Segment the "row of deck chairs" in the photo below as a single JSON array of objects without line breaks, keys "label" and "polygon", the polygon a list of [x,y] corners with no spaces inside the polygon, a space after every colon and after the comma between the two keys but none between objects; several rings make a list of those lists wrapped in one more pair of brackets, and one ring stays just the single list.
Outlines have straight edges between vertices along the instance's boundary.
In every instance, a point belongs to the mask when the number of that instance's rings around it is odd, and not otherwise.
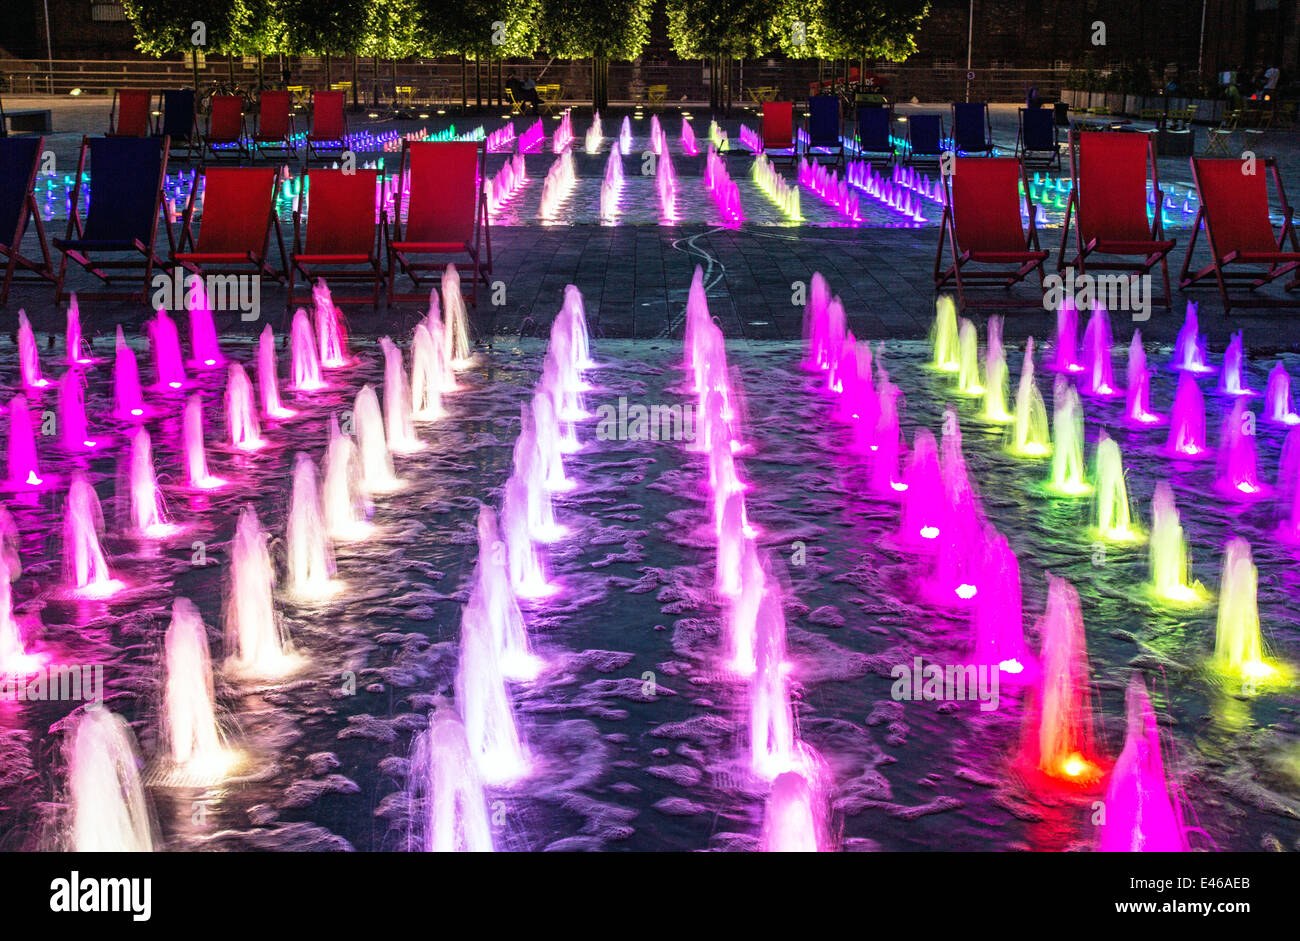
[{"label": "row of deck chairs", "polygon": [[[260,94],[258,111],[250,128],[242,95],[212,95],[204,129],[200,132],[193,88],[159,91],[155,110],[153,91],[145,89],[122,89],[114,92],[107,134],[112,137],[169,137],[173,157],[198,155],[199,159],[230,160],[254,159],[261,156],[277,159],[300,159],[291,92],[284,90],[265,90]],[[319,91],[312,94],[312,126],[302,140],[305,159],[336,157],[346,149],[347,128],[344,91]]]},{"label": "row of deck chairs", "polygon": [[[33,190],[44,137],[0,139],[0,256],[6,263],[0,304],[6,302],[12,281],[36,280],[54,283],[57,301],[63,301],[69,260],[111,287],[125,280],[143,286],[138,297],[148,298],[154,271],[173,263],[197,274],[251,274],[288,282],[288,306],[294,304],[297,278],[309,283],[328,273],[330,280],[370,284],[368,296],[336,296],[339,303],[365,301],[377,305],[386,280],[389,301],[426,301],[433,277],[452,261],[465,265],[475,305],[478,287],[493,270],[485,191],[486,148],[483,142],[405,142],[396,183],[396,211],[390,225],[378,170],[309,168],[303,172],[302,192],[293,217],[292,247],[287,251],[276,209],[281,167],[200,167],[181,220],[179,241],[175,237],[162,194],[171,143],[163,138],[83,138],[65,236],[51,241],[63,256],[55,268]],[[40,257],[25,256],[20,249],[29,221],[33,221]],[[398,275],[410,277],[415,293],[396,294]],[[122,293],[77,293],[85,298],[122,297]],[[165,257],[158,243],[160,224],[169,246]],[[271,232],[279,247],[278,264],[271,258]],[[88,168],[89,193],[82,180]]]},{"label": "row of deck chairs", "polygon": [[[934,269],[935,289],[955,286],[959,306],[1041,306],[1044,268],[1051,252],[1040,248],[1036,212],[1024,165],[1014,158],[956,158],[952,175],[943,177],[945,205]],[[1276,163],[1269,157],[1261,161],[1267,173],[1244,174],[1239,159],[1193,157],[1190,164],[1201,202],[1179,279],[1181,289],[1197,286],[1213,276],[1226,314],[1233,308],[1300,306],[1300,298],[1268,298],[1252,292],[1300,267],[1300,247]],[[1073,268],[1080,276],[1090,271],[1121,271],[1133,276],[1148,275],[1159,263],[1164,284],[1164,296],[1152,299],[1168,308],[1171,304],[1167,257],[1177,243],[1164,237],[1161,211],[1148,220],[1148,181],[1157,207],[1163,203],[1152,136],[1138,133],[1077,132],[1070,141],[1073,187],[1066,210],[1057,269]],[[1040,297],[1024,300],[1006,295],[967,297],[969,287],[994,286],[1009,289],[1036,271],[1040,282]],[[1189,268],[1202,223],[1209,243],[1210,261],[1195,272]],[[1272,176],[1283,220],[1280,229],[1273,228],[1267,177]],[[1232,295],[1228,288],[1230,282],[1245,282],[1252,293]],[[1289,290],[1300,286],[1300,275],[1284,285]],[[944,265],[945,248],[952,253],[952,263]],[[1022,219],[1022,186],[1028,225]]]}]

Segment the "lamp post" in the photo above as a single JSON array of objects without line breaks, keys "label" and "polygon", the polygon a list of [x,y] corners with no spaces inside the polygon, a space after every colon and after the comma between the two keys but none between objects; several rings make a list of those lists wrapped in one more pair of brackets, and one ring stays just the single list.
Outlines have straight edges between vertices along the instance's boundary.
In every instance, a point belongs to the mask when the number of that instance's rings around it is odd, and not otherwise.
[{"label": "lamp post", "polygon": [[45,27],[45,31],[47,46],[47,63],[49,71],[48,82],[49,80],[49,93],[53,94],[53,74],[52,51],[52,44],[49,13],[48,0],[43,0]]},{"label": "lamp post", "polygon": [[967,71],[965,101],[970,102],[970,92],[972,68],[973,28],[974,6],[974,0],[970,0],[969,10],[968,29]]}]

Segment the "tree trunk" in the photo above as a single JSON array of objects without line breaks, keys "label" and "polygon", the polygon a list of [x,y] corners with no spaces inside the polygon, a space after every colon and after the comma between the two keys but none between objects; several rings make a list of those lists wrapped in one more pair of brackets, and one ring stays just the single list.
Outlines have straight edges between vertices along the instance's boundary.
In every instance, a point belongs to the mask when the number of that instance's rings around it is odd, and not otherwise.
[{"label": "tree trunk", "polygon": [[259,99],[263,86],[263,55],[260,51],[257,55],[257,84],[256,86]]},{"label": "tree trunk", "polygon": [[380,80],[379,73],[380,64],[378,55],[374,55],[372,60],[373,66],[373,104],[376,109],[380,106],[379,84]]},{"label": "tree trunk", "polygon": [[234,67],[234,54],[230,53],[228,56],[228,72],[229,82],[233,90],[235,84]]},{"label": "tree trunk", "polygon": [[460,57],[461,73],[462,107],[462,113],[467,111],[467,61],[463,53]]},{"label": "tree trunk", "polygon": [[197,45],[192,51],[192,59],[193,81],[194,89],[197,97],[199,90],[199,77],[198,54]]},{"label": "tree trunk", "polygon": [[327,91],[332,84],[331,56],[327,51],[324,55],[324,59],[326,84]]},{"label": "tree trunk", "polygon": [[476,52],[475,61],[476,99],[476,109],[482,109],[483,99],[481,60],[481,55]]}]

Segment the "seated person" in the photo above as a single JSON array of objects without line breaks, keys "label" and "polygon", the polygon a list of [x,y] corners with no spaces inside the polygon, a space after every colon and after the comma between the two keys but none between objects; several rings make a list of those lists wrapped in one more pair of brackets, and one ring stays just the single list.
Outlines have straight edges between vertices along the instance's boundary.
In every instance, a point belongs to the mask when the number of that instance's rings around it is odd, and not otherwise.
[{"label": "seated person", "polygon": [[522,81],[515,76],[512,76],[511,80],[507,82],[507,87],[511,87],[516,101],[520,103],[522,113],[526,104],[531,103],[535,114],[540,114],[540,101],[535,82],[531,77]]}]

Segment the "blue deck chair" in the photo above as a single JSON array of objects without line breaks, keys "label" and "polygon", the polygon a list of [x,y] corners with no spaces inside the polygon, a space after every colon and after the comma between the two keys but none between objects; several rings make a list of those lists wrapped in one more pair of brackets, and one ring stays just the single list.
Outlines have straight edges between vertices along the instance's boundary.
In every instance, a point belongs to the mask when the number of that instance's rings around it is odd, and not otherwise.
[{"label": "blue deck chair", "polygon": [[987,103],[983,102],[963,102],[952,104],[954,145],[958,153],[963,155],[980,154],[991,156],[994,150],[991,135],[991,127]]},{"label": "blue deck chair", "polygon": [[[53,281],[54,277],[50,253],[41,218],[34,196],[34,181],[43,150],[44,137],[0,137],[0,257],[5,259],[4,283],[0,290],[0,305],[6,303],[12,282]],[[43,260],[28,258],[20,250],[29,217],[34,220],[38,245]],[[36,277],[15,277],[18,270]]]},{"label": "blue deck chair", "polygon": [[880,106],[866,106],[857,108],[856,116],[855,139],[858,155],[869,161],[882,161],[887,165],[892,164],[896,157],[896,149],[892,138],[893,114],[891,108]]},{"label": "blue deck chair", "polygon": [[[163,209],[163,190],[169,146],[168,138],[83,138],[65,238],[54,240],[54,244],[63,254],[56,282],[56,301],[61,301],[67,296],[63,289],[69,258],[110,286],[128,277],[127,273],[143,270],[140,299],[147,300],[154,265],[166,264],[155,250],[160,216],[173,254],[176,248],[172,229]],[[84,223],[79,213],[85,184],[83,177],[88,154],[90,159],[90,193]],[[89,298],[121,298],[121,293],[77,294]],[[93,259],[100,254],[115,256],[126,254],[140,257]]]},{"label": "blue deck chair", "polygon": [[189,160],[199,147],[199,134],[194,90],[190,88],[164,90],[161,94],[162,102],[161,135],[170,138],[169,159],[173,160],[182,155],[184,159]]},{"label": "blue deck chair", "polygon": [[908,151],[906,163],[912,165],[924,163],[938,165],[944,152],[943,135],[943,115],[933,114],[914,114],[908,116]]},{"label": "blue deck chair", "polygon": [[809,112],[807,125],[808,139],[806,155],[814,160],[824,156],[833,158],[832,165],[841,166],[844,161],[844,152],[841,123],[840,100],[836,95],[817,95],[809,99]]},{"label": "blue deck chair", "polygon": [[1020,122],[1016,148],[1016,155],[1026,167],[1061,169],[1059,133],[1053,110],[1042,108],[1019,108]]}]

